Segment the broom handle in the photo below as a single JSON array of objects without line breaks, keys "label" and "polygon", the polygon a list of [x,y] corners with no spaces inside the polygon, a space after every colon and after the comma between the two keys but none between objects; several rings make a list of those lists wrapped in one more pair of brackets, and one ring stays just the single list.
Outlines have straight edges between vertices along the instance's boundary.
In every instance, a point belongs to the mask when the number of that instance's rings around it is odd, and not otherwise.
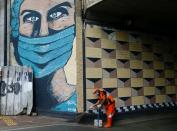
[{"label": "broom handle", "polygon": [[98,107],[97,111],[98,109],[98,114],[97,118],[98,122],[98,127],[101,125],[99,125],[100,113],[100,109]]}]

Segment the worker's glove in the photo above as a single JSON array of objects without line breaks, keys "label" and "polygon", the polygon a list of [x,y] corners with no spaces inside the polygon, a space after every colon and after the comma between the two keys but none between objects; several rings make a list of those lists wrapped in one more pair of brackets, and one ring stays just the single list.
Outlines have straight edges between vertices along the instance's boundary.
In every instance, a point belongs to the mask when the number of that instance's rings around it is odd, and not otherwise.
[{"label": "worker's glove", "polygon": [[108,118],[112,118],[113,116],[112,112],[109,116],[108,114]]},{"label": "worker's glove", "polygon": [[93,109],[95,107],[93,105],[89,107],[89,109]]},{"label": "worker's glove", "polygon": [[99,104],[97,106],[98,109],[102,107],[101,106],[103,105]]},{"label": "worker's glove", "polygon": [[95,105],[93,105],[88,108],[91,110],[97,108],[97,106]]}]

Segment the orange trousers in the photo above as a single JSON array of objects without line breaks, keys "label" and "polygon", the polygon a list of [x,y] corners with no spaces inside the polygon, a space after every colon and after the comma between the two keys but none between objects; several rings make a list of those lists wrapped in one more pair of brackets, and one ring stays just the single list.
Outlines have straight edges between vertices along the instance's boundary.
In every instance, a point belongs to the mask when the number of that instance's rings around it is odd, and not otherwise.
[{"label": "orange trousers", "polygon": [[112,119],[115,113],[115,103],[113,103],[104,107],[106,107],[106,113],[107,119],[106,123],[104,127],[108,128],[112,126]]}]

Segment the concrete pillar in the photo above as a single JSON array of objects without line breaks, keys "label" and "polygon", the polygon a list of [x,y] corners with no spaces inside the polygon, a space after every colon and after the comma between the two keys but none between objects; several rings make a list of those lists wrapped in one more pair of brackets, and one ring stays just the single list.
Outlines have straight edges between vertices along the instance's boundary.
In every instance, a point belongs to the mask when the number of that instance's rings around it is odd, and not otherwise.
[{"label": "concrete pillar", "polygon": [[76,53],[77,69],[77,102],[78,112],[83,112],[84,110],[84,95],[83,90],[84,92],[83,87],[83,35],[82,31],[83,27],[82,16],[82,0],[76,0]]}]

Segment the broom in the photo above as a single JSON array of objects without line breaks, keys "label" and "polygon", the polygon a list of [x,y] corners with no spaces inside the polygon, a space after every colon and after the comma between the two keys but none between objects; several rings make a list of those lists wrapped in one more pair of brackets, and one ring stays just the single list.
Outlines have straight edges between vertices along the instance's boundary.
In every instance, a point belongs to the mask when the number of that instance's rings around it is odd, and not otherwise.
[{"label": "broom", "polygon": [[[89,112],[90,111],[87,111],[77,114],[75,121],[79,123],[84,123],[85,118],[88,122],[89,118],[91,120],[92,119],[93,120],[95,115],[94,114]],[[99,108],[96,106],[92,108],[90,108],[90,110],[93,109],[91,110],[96,109],[98,113],[97,115],[97,119],[99,122],[100,116],[100,108]]]},{"label": "broom", "polygon": [[90,120],[93,114],[88,112],[89,111],[84,111],[86,112],[78,113],[75,120],[77,123],[84,123],[85,119],[88,119],[89,118]]}]

